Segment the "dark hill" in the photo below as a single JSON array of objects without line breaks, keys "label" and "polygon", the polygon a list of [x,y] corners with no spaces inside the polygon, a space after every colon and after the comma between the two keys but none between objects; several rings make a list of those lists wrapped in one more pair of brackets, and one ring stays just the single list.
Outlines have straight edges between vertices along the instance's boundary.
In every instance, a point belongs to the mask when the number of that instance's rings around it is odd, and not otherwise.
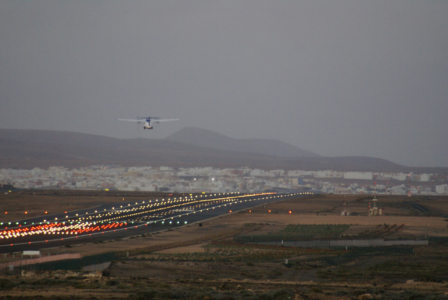
[{"label": "dark hill", "polygon": [[[164,165],[174,167],[203,167],[232,168],[245,167],[265,169],[281,169],[359,171],[368,171],[407,172],[411,171],[420,172],[446,172],[447,168],[412,168],[395,164],[386,160],[368,157],[326,157],[312,156],[290,157],[279,157],[265,154],[244,152],[244,147],[239,151],[221,150],[208,147],[185,143],[171,139],[122,139],[79,133],[53,131],[0,129],[0,168],[27,168],[56,166],[77,167],[87,166],[95,164],[109,164],[127,166],[147,165],[156,167]],[[272,140],[272,144],[282,143]]]}]

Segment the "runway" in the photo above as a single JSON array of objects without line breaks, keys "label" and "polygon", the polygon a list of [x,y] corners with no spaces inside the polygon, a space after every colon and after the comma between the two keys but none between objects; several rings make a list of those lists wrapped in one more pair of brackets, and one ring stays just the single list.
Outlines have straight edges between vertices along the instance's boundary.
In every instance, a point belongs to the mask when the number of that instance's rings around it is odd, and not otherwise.
[{"label": "runway", "polygon": [[201,221],[268,203],[295,198],[306,195],[301,193],[291,194],[259,193],[250,194],[230,193],[214,193],[187,196],[144,200],[139,202],[131,202],[102,205],[94,208],[61,213],[12,222],[0,223],[0,253],[9,253],[27,250],[38,250],[46,248],[105,241],[156,232]]}]

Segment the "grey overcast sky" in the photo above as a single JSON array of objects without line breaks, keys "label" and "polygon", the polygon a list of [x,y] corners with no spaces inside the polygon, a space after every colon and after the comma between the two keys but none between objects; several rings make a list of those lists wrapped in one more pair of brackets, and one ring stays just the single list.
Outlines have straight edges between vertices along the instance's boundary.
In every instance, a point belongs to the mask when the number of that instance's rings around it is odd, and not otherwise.
[{"label": "grey overcast sky", "polygon": [[[59,130],[103,135],[120,138],[163,138],[187,126],[209,129],[236,138],[271,138],[281,140],[325,156],[369,156],[387,159],[409,166],[448,166],[448,1],[415,1],[403,0],[348,1],[344,0],[272,1],[253,0],[239,1],[117,1],[111,0],[81,1],[20,1],[0,0],[0,128]],[[179,122],[160,124],[150,132],[136,124],[120,122],[116,119],[150,115],[165,118],[180,118]]]}]

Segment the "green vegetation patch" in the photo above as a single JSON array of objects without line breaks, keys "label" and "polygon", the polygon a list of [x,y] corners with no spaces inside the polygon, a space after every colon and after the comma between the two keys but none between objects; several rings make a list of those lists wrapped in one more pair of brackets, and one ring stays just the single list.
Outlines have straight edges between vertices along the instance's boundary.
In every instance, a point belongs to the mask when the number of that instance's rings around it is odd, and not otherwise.
[{"label": "green vegetation patch", "polygon": [[307,248],[284,247],[276,246],[245,244],[219,242],[221,243],[213,243],[203,246],[205,248],[205,252],[184,253],[168,254],[158,254],[158,259],[154,258],[150,260],[189,261],[195,261],[238,262],[248,262],[248,266],[253,265],[253,262],[278,260],[290,257],[294,257],[304,255],[325,255],[332,254],[336,255],[341,252],[327,249]]},{"label": "green vegetation patch", "polygon": [[280,232],[289,233],[297,233],[307,235],[317,235],[336,234],[340,234],[345,231],[349,229],[350,225],[344,224],[329,224],[315,225],[293,224],[289,224]]},{"label": "green vegetation patch", "polygon": [[289,241],[295,241],[317,239],[336,239],[340,238],[341,234],[348,229],[352,225],[342,224],[329,224],[313,225],[293,224],[289,224],[282,230],[278,232],[261,235],[247,235],[235,236],[234,239],[235,241],[244,243],[257,242],[268,242]]},{"label": "green vegetation patch", "polygon": [[294,289],[280,289],[267,292],[251,291],[244,290],[238,291],[217,291],[212,289],[198,290],[196,289],[190,290],[179,288],[177,289],[167,290],[159,289],[143,290],[129,295],[128,300],[159,299],[189,299],[206,300],[217,299],[221,300],[232,299],[257,299],[274,300],[293,299],[295,295]]}]

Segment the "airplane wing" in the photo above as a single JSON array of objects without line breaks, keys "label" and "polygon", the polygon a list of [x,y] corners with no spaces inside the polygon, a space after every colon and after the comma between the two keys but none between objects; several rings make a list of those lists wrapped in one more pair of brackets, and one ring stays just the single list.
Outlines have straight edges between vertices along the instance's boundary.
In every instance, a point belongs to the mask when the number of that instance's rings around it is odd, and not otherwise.
[{"label": "airplane wing", "polygon": [[154,123],[166,122],[171,121],[177,121],[180,119],[151,119],[151,122]]},{"label": "airplane wing", "polygon": [[139,123],[144,123],[147,121],[143,119],[119,119],[117,120],[124,121]]}]

